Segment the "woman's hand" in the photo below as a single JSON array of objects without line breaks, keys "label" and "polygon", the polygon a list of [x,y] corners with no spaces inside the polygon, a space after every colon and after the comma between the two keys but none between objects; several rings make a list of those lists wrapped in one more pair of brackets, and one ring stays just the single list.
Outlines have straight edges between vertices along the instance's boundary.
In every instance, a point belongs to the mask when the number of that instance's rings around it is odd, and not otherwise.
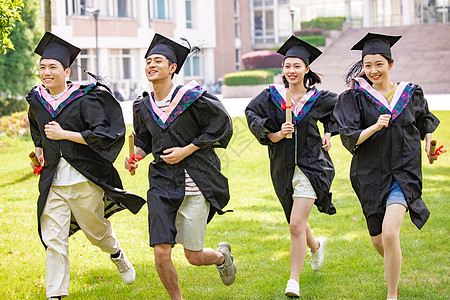
[{"label": "woman's hand", "polygon": [[325,133],[323,138],[322,141],[322,147],[325,151],[329,151],[331,147],[331,143],[330,139],[331,137],[331,133]]}]

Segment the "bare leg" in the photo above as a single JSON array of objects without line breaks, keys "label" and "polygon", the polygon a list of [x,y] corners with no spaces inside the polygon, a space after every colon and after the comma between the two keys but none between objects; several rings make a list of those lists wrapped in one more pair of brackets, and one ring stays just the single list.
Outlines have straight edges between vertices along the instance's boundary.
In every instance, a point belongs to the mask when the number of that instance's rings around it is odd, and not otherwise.
[{"label": "bare leg", "polygon": [[298,283],[299,278],[305,259],[306,255],[307,243],[307,228],[309,228],[307,221],[309,217],[312,207],[314,203],[314,199],[310,198],[294,198],[294,202],[291,214],[290,223],[291,244],[290,253],[290,258],[291,270],[290,279],[295,279]]},{"label": "bare leg", "polygon": [[161,281],[168,293],[172,300],[182,300],[182,297],[178,281],[178,276],[175,268],[171,259],[172,248],[172,244],[158,244],[154,246],[155,259],[155,263],[156,269]]},{"label": "bare leg", "polygon": [[392,204],[387,207],[383,222],[382,232],[382,241],[385,252],[384,253],[384,262],[385,274],[388,291],[387,299],[397,299],[397,290],[400,276],[402,260],[402,256],[399,238],[402,223],[406,210],[405,206],[398,204]]},{"label": "bare leg", "polygon": [[307,240],[307,244],[309,248],[310,248],[312,253],[314,253],[319,249],[320,245],[318,241],[315,238],[310,227],[309,223],[307,222],[306,234]]},{"label": "bare leg", "polygon": [[210,248],[205,248],[199,251],[192,251],[185,248],[184,251],[186,257],[189,263],[195,266],[212,265],[214,264],[219,265],[223,264],[223,263],[225,259],[224,255]]},{"label": "bare leg", "polygon": [[383,257],[384,257],[384,251],[382,239],[382,234],[378,234],[380,235],[370,237],[372,238],[372,243],[377,252]]}]

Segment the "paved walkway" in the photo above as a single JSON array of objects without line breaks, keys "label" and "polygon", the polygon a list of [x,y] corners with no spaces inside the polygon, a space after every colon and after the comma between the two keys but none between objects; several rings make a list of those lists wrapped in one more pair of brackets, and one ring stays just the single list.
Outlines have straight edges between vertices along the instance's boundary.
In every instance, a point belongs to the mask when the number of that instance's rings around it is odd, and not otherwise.
[{"label": "paved walkway", "polygon": [[[231,117],[241,117],[245,116],[244,112],[247,105],[251,100],[251,98],[227,98],[223,99],[220,94],[218,97],[221,100]],[[431,111],[445,111],[450,110],[450,94],[431,94],[426,96],[427,100]],[[133,101],[124,101],[120,103],[122,107],[124,118],[126,124],[132,124],[133,120],[132,113],[132,107]]]}]

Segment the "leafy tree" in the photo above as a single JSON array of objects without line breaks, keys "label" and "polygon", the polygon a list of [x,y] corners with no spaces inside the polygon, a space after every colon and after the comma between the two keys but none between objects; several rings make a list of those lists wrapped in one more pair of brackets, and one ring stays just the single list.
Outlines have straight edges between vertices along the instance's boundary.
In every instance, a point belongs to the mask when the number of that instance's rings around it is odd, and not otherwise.
[{"label": "leafy tree", "polygon": [[23,0],[2,0],[0,3],[0,52],[6,53],[8,47],[9,48],[14,50],[14,46],[12,42],[8,37],[16,25],[16,21],[22,21],[20,14],[21,10],[23,7]]},{"label": "leafy tree", "polygon": [[30,88],[38,82],[38,56],[34,54],[34,50],[42,35],[42,25],[40,21],[40,17],[39,0],[24,0],[24,6],[22,10],[22,22],[16,24],[9,37],[15,46],[15,51],[9,51],[5,54],[0,56],[0,98],[20,98],[26,95]]}]

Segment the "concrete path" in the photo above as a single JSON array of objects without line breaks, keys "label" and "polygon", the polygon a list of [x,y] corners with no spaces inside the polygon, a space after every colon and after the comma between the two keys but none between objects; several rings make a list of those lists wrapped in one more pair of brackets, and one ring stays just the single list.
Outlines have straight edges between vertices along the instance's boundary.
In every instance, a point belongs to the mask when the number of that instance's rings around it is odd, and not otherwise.
[{"label": "concrete path", "polygon": [[[231,117],[241,117],[246,116],[244,112],[246,107],[251,100],[251,98],[227,98],[223,99],[221,95],[217,95],[224,105]],[[430,94],[426,96],[430,111],[445,111],[450,110],[450,94]],[[133,120],[132,111],[132,107],[133,101],[124,101],[120,103],[122,107],[124,118],[126,124],[132,124]]]}]

